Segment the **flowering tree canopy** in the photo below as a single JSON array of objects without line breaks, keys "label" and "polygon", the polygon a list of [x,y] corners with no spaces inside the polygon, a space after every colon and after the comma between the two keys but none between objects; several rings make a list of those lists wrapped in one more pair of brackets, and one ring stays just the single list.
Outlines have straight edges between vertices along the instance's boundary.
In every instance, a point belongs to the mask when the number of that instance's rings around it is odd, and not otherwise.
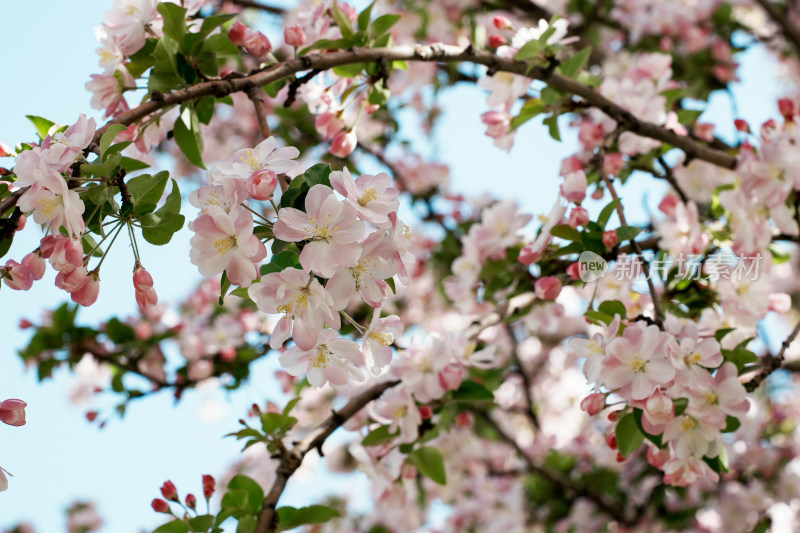
[{"label": "flowering tree canopy", "polygon": [[[101,427],[150,395],[182,393],[207,383],[230,390],[252,386],[251,366],[261,359],[276,360],[279,389],[231,420],[229,436],[244,445],[242,460],[214,478],[199,467],[196,488],[165,482],[148,510],[165,514],[158,532],[269,532],[309,526],[315,531],[399,532],[429,530],[437,512],[438,531],[787,531],[800,528],[800,391],[792,373],[800,369],[797,248],[800,236],[800,6],[788,0],[524,0],[310,1],[286,8],[248,0],[116,0],[96,22],[100,71],[86,82],[91,107],[103,113],[105,124],[82,114],[67,126],[31,114],[31,137],[0,148],[0,253],[0,281],[9,289],[27,291],[51,268],[70,301],[20,325],[31,333],[18,355],[45,380],[61,367],[79,376],[85,401],[102,392],[116,396],[116,410],[88,410],[87,419]],[[413,121],[431,143],[452,86],[475,84],[485,97],[485,108],[459,111],[480,118],[498,150],[531,150],[514,139],[525,128],[544,128],[559,142],[562,128],[577,134],[577,151],[561,162],[559,176],[519,167],[531,186],[515,191],[492,189],[493,196],[467,197],[450,184],[447,164],[421,154],[407,131]],[[710,123],[703,113],[710,99],[737,81],[737,57],[753,46],[765,46],[781,64],[786,92],[765,124]],[[296,507],[281,504],[281,495],[309,454],[323,457],[330,471],[363,471],[370,494],[348,493]],[[103,263],[114,246],[129,254],[137,316],[114,316],[93,325],[80,316],[103,292]],[[176,232],[192,232],[189,257],[178,268],[197,271],[205,279],[177,306],[158,302],[159,279],[146,268],[163,258]],[[71,507],[69,531],[95,531],[101,524],[92,503]],[[0,402],[0,421],[15,427],[26,423],[25,400]],[[552,209],[534,218],[514,200],[552,192]],[[659,207],[642,217],[641,199],[621,187],[628,182],[643,182]],[[37,234],[35,250],[11,248],[20,232]],[[1,461],[8,466],[17,452],[11,431]],[[369,511],[354,511],[349,499],[367,499]],[[0,492],[13,488],[0,467]]]}]

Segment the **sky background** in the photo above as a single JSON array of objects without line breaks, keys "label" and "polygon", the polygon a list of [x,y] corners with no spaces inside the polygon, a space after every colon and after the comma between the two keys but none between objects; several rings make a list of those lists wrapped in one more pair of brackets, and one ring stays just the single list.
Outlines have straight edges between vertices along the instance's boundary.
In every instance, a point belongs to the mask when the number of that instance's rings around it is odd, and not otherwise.
[{"label": "sky background", "polygon": [[[115,419],[102,431],[83,417],[88,406],[73,406],[68,397],[74,377],[63,371],[42,385],[37,383],[35,369],[25,370],[17,353],[30,336],[16,327],[22,317],[39,323],[42,313],[69,298],[53,286],[54,274],[52,270],[28,292],[0,289],[4,318],[0,325],[0,399],[20,398],[29,403],[26,427],[16,428],[0,424],[0,464],[15,475],[8,491],[0,493],[0,530],[26,520],[44,532],[64,531],[66,506],[77,500],[94,500],[105,523],[104,532],[151,530],[164,520],[149,508],[163,481],[171,479],[182,493],[201,494],[200,475],[208,473],[218,476],[239,456],[239,443],[221,436],[237,428],[237,421],[251,403],[280,398],[271,374],[276,364],[273,357],[257,364],[250,385],[230,395],[216,390],[190,391],[176,407],[169,393],[157,394],[131,405],[124,420]],[[41,115],[61,124],[73,124],[81,112],[102,122],[99,113],[89,108],[90,94],[83,88],[91,73],[99,73],[93,27],[99,25],[112,0],[55,1],[29,0],[4,4],[4,39],[7,45],[0,71],[4,82],[0,87],[0,141],[10,145],[35,139],[35,131],[24,115]],[[525,209],[535,214],[547,212],[557,198],[559,161],[576,150],[575,135],[564,130],[566,142],[556,143],[533,121],[521,129],[510,154],[499,151],[484,134],[479,115],[486,109],[484,92],[479,89],[462,87],[445,93],[441,101],[446,113],[437,131],[436,155],[452,167],[452,191],[516,198]],[[190,233],[185,227],[166,248],[140,243],[143,262],[153,274],[160,300],[176,303],[200,280],[196,269],[188,260]],[[757,49],[740,58],[740,78],[747,81],[733,88],[741,116],[755,126],[776,113],[775,101],[780,92],[774,80],[776,67],[764,50]],[[96,305],[79,313],[79,321],[96,324],[114,314],[123,317],[136,311],[131,278],[133,259],[127,245],[116,244],[104,265],[100,296]],[[363,476],[307,478],[293,479],[280,504],[307,505],[326,492],[364,490]],[[648,219],[640,197],[652,207],[661,198],[651,181],[632,179],[620,194],[635,199],[625,211],[634,222]],[[720,133],[731,135],[730,102],[726,95],[717,95],[703,120],[720,123]],[[21,259],[42,238],[31,220],[5,259]],[[0,166],[12,166],[10,160],[0,158]],[[187,204],[185,214],[192,218],[194,209]],[[278,42],[281,37],[273,32],[269,36]]]}]

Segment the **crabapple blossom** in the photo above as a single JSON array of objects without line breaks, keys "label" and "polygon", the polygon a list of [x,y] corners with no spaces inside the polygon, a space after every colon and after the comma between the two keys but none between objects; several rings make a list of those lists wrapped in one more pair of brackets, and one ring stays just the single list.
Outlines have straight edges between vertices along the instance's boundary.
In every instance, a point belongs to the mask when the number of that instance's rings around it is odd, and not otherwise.
[{"label": "crabapple blossom", "polygon": [[400,429],[399,442],[413,442],[418,438],[419,434],[418,428],[422,421],[421,413],[410,393],[405,388],[392,388],[377,401],[373,405],[371,411],[372,416],[378,421],[389,425],[389,431],[393,433]]},{"label": "crabapple blossom", "polygon": [[364,223],[356,219],[357,210],[348,202],[339,201],[330,187],[319,184],[310,188],[305,201],[306,213],[291,207],[280,208],[273,230],[275,237],[290,242],[307,241],[300,255],[300,263],[306,269],[326,278],[331,278],[339,267],[357,267],[362,247],[357,243],[364,233]]},{"label": "crabapple blossom", "polygon": [[623,335],[612,340],[606,348],[608,357],[603,361],[603,366],[600,372],[599,380],[622,397],[635,400],[642,400],[648,397],[656,386],[668,383],[674,378],[676,371],[664,353],[664,346],[668,339],[665,333],[661,332],[657,326],[642,326],[637,324],[626,327]]},{"label": "crabapple blossom", "polygon": [[309,349],[303,349],[299,345],[288,348],[280,357],[280,362],[290,375],[297,376],[306,373],[309,383],[317,388],[329,383],[335,386],[344,386],[349,380],[364,381],[364,375],[361,369],[364,365],[364,357],[358,345],[354,342],[340,337],[335,330],[321,330],[317,336],[317,342]]},{"label": "crabapple blossom", "polygon": [[69,189],[65,180],[59,175],[54,175],[52,180],[47,181],[46,186],[37,182],[20,197],[18,205],[23,212],[32,213],[35,221],[39,224],[50,224],[51,231],[55,235],[62,226],[71,237],[78,237],[85,229],[84,221],[82,216],[85,206],[78,193]]},{"label": "crabapple blossom", "polygon": [[330,174],[331,185],[335,191],[344,196],[347,200],[356,210],[361,219],[383,228],[388,227],[390,223],[388,216],[391,212],[396,212],[399,205],[397,189],[391,187],[392,179],[387,173],[381,173],[375,176],[364,174],[354,180],[346,166],[342,171],[335,171]]}]

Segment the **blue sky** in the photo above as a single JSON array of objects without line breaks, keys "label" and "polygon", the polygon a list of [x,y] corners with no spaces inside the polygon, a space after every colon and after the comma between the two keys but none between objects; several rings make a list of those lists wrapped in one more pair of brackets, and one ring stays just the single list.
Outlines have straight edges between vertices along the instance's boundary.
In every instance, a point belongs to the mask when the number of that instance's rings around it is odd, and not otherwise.
[{"label": "blue sky", "polygon": [[[189,393],[176,408],[168,392],[134,403],[123,421],[115,420],[102,431],[85,421],[84,410],[70,404],[67,396],[72,377],[63,371],[43,385],[37,385],[33,369],[25,371],[15,351],[27,341],[28,333],[15,327],[22,316],[38,322],[43,310],[64,302],[66,294],[54,287],[52,271],[30,291],[21,293],[2,288],[0,300],[6,312],[0,330],[0,399],[17,397],[29,402],[27,425],[19,429],[0,424],[0,464],[15,474],[8,491],[0,494],[0,529],[28,519],[42,531],[62,531],[66,506],[80,498],[95,500],[106,523],[105,531],[131,531],[154,526],[162,521],[148,506],[163,481],[171,478],[182,492],[200,492],[200,474],[219,474],[238,456],[239,444],[220,436],[232,430],[249,404],[276,397],[270,375],[275,359],[258,364],[253,384],[227,398],[227,415],[214,422],[203,421],[198,413],[209,393]],[[0,86],[0,101],[4,101],[0,132],[0,140],[10,145],[35,138],[35,131],[24,115],[34,113],[68,125],[82,112],[103,121],[89,105],[90,94],[83,88],[91,73],[98,72],[93,27],[99,25],[112,0],[84,0],[78,3],[30,0],[4,5],[4,40],[8,44],[0,69],[6,82]],[[473,88],[459,88],[443,95],[444,115],[433,154],[451,165],[453,190],[473,194],[485,192],[518,199],[524,208],[535,213],[546,212],[557,197],[559,160],[575,150],[574,134],[560,145],[551,140],[544,129],[530,123],[520,130],[510,156],[496,149],[484,135],[479,115],[485,108],[483,91]],[[188,259],[189,231],[184,228],[166,248],[142,247],[143,261],[153,273],[160,299],[175,302],[187,293],[200,276]],[[94,324],[114,313],[124,316],[136,309],[130,280],[133,259],[125,244],[117,244],[104,265],[99,303],[79,314],[80,319]],[[776,87],[762,82],[774,78],[774,67],[762,49],[745,55],[739,76],[751,82],[735,89],[742,116],[755,125],[775,114]],[[324,476],[323,483],[292,483],[282,503],[301,504],[335,487],[329,476]],[[6,258],[19,259],[36,246],[39,236],[31,221]],[[726,95],[715,99],[708,120],[729,120],[729,106]],[[644,180],[632,180],[623,193],[625,197],[642,198],[653,184]],[[632,220],[647,218],[644,210],[632,207]],[[651,191],[651,203],[659,200]]]}]

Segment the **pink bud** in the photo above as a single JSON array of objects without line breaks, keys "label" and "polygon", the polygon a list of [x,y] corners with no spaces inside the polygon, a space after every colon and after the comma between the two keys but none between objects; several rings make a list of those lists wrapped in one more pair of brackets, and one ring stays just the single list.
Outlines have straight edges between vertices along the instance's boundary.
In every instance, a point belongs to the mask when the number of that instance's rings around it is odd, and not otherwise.
[{"label": "pink bud", "polygon": [[581,267],[580,263],[576,261],[567,267],[566,272],[572,281],[580,279]]},{"label": "pink bud", "polygon": [[22,264],[28,268],[31,273],[34,281],[43,278],[46,268],[46,262],[39,251],[35,251],[26,255],[22,260]]},{"label": "pink bud", "polygon": [[577,155],[573,155],[569,157],[562,160],[559,176],[564,176],[584,169],[584,164]]},{"label": "pink bud", "polygon": [[75,268],[65,273],[64,271],[60,272],[56,277],[55,282],[56,287],[71,293],[78,289],[84,282],[87,276],[88,272],[84,266],[79,268]]},{"label": "pink bud", "polygon": [[584,199],[586,195],[587,182],[585,174],[583,171],[577,171],[565,176],[565,180],[561,187],[561,194],[570,202],[581,203]]},{"label": "pink bud", "polygon": [[430,406],[424,405],[426,406],[421,406],[419,409],[420,415],[423,420],[426,420],[432,418],[433,414],[432,409]]},{"label": "pink bud", "polygon": [[9,260],[5,266],[5,274],[3,277],[5,284],[10,288],[16,290],[27,290],[31,288],[33,281],[33,274],[27,267],[13,260]]},{"label": "pink bud", "polygon": [[145,268],[138,264],[135,268],[133,275],[133,283],[136,290],[143,291],[153,287],[153,280],[151,275]]},{"label": "pink bud", "polygon": [[172,482],[168,480],[161,486],[160,490],[163,497],[167,500],[178,501],[177,490],[175,486]]},{"label": "pink bud", "polygon": [[17,399],[9,399],[0,403],[0,421],[1,421],[9,425],[20,427],[26,423],[26,418],[25,407],[28,405],[24,401]]},{"label": "pink bud", "polygon": [[192,510],[196,509],[196,498],[193,494],[189,493],[186,497],[185,500],[186,506]]},{"label": "pink bud", "polygon": [[468,428],[472,426],[473,422],[473,418],[470,412],[466,411],[462,411],[456,416],[455,423],[460,427]]},{"label": "pink bud", "polygon": [[86,307],[90,306],[96,302],[99,294],[99,276],[93,272],[87,276],[82,284],[71,294],[71,298],[74,302]]},{"label": "pink bud", "polygon": [[245,37],[249,28],[244,24],[238,21],[233,24],[229,30],[228,35],[229,38],[232,43],[237,46],[244,46],[245,41]]},{"label": "pink bud", "polygon": [[585,226],[589,221],[589,212],[584,208],[579,206],[572,209],[569,216],[568,221],[568,225],[574,228],[581,226]]},{"label": "pink bud", "polygon": [[607,415],[607,419],[612,422],[615,422],[619,420],[621,413],[621,411],[612,411]]},{"label": "pink bud", "polygon": [[615,434],[611,433],[613,434],[609,434],[606,438],[606,444],[612,449],[617,449],[618,444],[617,441]]},{"label": "pink bud", "polygon": [[462,382],[464,373],[463,369],[460,365],[451,363],[444,367],[438,374],[439,384],[446,390],[454,390],[458,389]]},{"label": "pink bud", "polygon": [[674,418],[674,404],[670,398],[657,389],[645,402],[643,417],[643,422],[648,421],[654,426],[661,426],[666,424]]},{"label": "pink bud", "polygon": [[263,169],[252,173],[246,181],[246,189],[249,195],[255,200],[266,201],[272,196],[277,186],[277,176],[274,171],[267,169]]},{"label": "pink bud", "polygon": [[603,169],[606,174],[617,176],[622,169],[624,168],[625,162],[623,155],[621,153],[615,152],[616,153],[605,154],[603,161]]},{"label": "pink bud", "polygon": [[294,25],[285,27],[285,41],[287,45],[295,47],[299,47],[305,45],[307,41],[307,37],[303,29],[298,25]]},{"label": "pink bud", "polygon": [[603,410],[605,406],[605,395],[598,393],[591,393],[581,401],[580,407],[591,416],[595,416]]},{"label": "pink bud", "polygon": [[357,138],[355,128],[348,131],[342,131],[335,135],[331,142],[330,151],[335,157],[344,158],[350,155],[355,149],[357,145]]},{"label": "pink bud", "polygon": [[491,48],[498,48],[507,44],[507,39],[500,35],[490,35],[488,39],[488,43]]},{"label": "pink bud", "polygon": [[25,227],[27,219],[26,215],[21,215],[18,220],[17,225],[15,231],[22,231]]},{"label": "pink bud", "polygon": [[259,31],[248,30],[245,36],[244,45],[248,52],[257,58],[262,58],[273,49],[268,38],[264,34]]},{"label": "pink bud", "polygon": [[605,246],[610,249],[618,244],[618,238],[617,234],[615,230],[609,230],[604,232],[602,237],[602,241]]},{"label": "pink bud", "polygon": [[495,28],[500,30],[511,29],[513,26],[511,22],[507,17],[500,15],[493,17],[493,23]]},{"label": "pink bud", "polygon": [[675,208],[680,201],[678,197],[671,194],[667,194],[660,203],[658,207],[660,211],[667,215],[670,215],[674,212]]},{"label": "pink bud", "polygon": [[0,157],[10,157],[14,155],[14,151],[7,145],[1,142],[0,143]]},{"label": "pink bud", "polygon": [[535,284],[535,293],[537,297],[543,300],[555,300],[561,292],[562,285],[558,278],[554,276],[545,276],[545,277],[538,279]]},{"label": "pink bud", "polygon": [[34,326],[34,325],[30,320],[23,318],[19,321],[18,327],[21,329],[28,329]]},{"label": "pink bud", "polygon": [[415,479],[418,475],[418,471],[415,465],[407,463],[402,466],[401,474],[404,479]]},{"label": "pink bud", "polygon": [[715,125],[711,123],[696,123],[693,129],[694,134],[699,138],[705,141],[710,142],[714,140],[714,135]]},{"label": "pink bud", "polygon": [[527,266],[537,261],[541,258],[541,252],[534,252],[530,244],[523,247],[518,257],[518,261],[524,265]]}]

